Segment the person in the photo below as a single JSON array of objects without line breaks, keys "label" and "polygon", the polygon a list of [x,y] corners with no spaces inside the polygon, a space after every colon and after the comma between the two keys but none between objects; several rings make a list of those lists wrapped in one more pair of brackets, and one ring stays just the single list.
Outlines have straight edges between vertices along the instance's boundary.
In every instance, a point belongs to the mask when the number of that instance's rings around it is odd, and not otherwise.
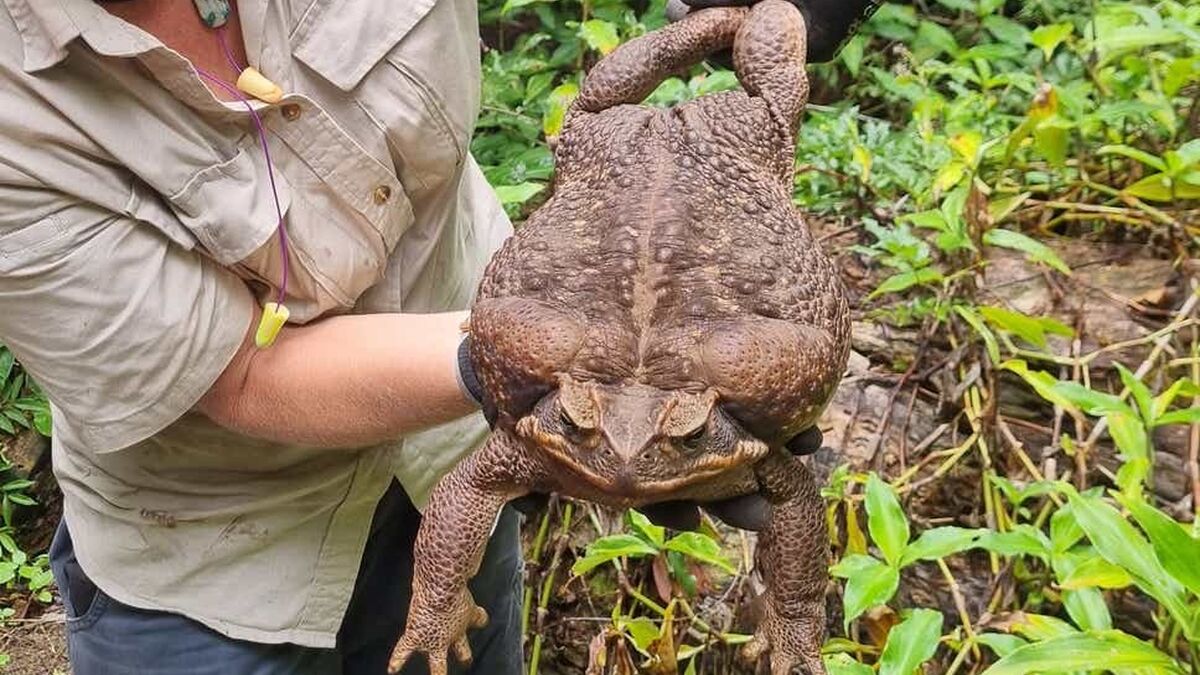
[{"label": "person", "polygon": [[[192,0],[2,0],[0,15],[0,336],[46,393],[53,407],[53,467],[63,492],[64,517],[51,548],[51,566],[66,608],[69,654],[76,675],[247,673],[382,673],[405,620],[419,514],[433,484],[487,434],[462,348],[464,320],[483,267],[512,228],[468,150],[481,92],[476,0],[348,1]],[[477,673],[521,673],[519,515],[505,509],[471,590],[492,621],[470,637]],[[425,672],[418,658],[405,673]]]}]

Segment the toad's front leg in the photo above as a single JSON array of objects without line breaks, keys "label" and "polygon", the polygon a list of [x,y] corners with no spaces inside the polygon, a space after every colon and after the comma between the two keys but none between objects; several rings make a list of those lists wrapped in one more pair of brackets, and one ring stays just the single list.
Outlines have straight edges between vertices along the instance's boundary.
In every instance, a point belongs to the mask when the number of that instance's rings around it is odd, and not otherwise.
[{"label": "toad's front leg", "polygon": [[797,665],[803,665],[810,675],[825,675],[826,671],[819,655],[825,632],[825,594],[828,582],[827,568],[828,542],[823,503],[812,475],[800,459],[777,451],[758,467],[760,486],[772,504],[768,526],[760,535],[756,564],[767,587],[763,616],[753,640],[746,645],[745,654],[753,662],[769,651],[772,675],[791,675]]},{"label": "toad's front leg", "polygon": [[526,493],[537,477],[536,466],[519,443],[503,431],[495,431],[482,448],[466,459],[440,482],[433,492],[416,539],[412,597],[405,630],[394,651],[389,666],[389,673],[396,673],[418,651],[428,658],[431,675],[447,675],[447,653],[453,651],[459,662],[470,662],[472,654],[466,637],[468,629],[481,627],[487,623],[487,613],[476,604],[467,586],[468,581],[478,572],[488,539],[501,509],[508,500]]}]

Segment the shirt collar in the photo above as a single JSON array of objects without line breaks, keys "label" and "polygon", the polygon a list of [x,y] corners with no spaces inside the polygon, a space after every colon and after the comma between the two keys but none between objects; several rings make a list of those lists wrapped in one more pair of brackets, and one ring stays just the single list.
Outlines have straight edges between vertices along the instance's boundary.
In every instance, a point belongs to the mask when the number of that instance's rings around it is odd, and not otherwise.
[{"label": "shirt collar", "polygon": [[23,70],[33,72],[55,66],[67,57],[67,44],[80,37],[97,53],[109,56],[129,57],[145,52],[159,45],[140,31],[132,30],[129,25],[105,11],[92,0],[0,0],[8,9],[20,34],[24,51]]}]

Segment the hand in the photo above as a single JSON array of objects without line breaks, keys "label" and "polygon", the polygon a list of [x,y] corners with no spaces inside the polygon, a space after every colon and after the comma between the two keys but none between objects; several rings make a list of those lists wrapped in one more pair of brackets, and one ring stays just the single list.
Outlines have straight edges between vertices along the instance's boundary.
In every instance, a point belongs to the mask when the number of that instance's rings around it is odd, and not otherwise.
[{"label": "hand", "polygon": [[[846,41],[855,33],[861,24],[882,4],[882,0],[788,0],[802,10],[809,30],[808,63],[820,63],[832,60]],[[755,4],[756,0],[669,0],[667,10],[668,20],[680,21],[690,10],[722,6],[746,6]]]},{"label": "hand", "polygon": [[[672,501],[648,505],[638,509],[656,524],[676,530],[683,531],[698,529],[700,523],[700,507],[726,524],[744,530],[760,531],[766,527],[770,510],[770,503],[761,494],[751,494],[719,501],[700,503],[689,501]],[[819,429],[814,426],[794,438],[785,445],[794,456],[805,456],[816,452],[822,447],[823,437]],[[546,495],[534,494],[516,500],[511,504],[519,511],[528,515],[545,504]]]}]

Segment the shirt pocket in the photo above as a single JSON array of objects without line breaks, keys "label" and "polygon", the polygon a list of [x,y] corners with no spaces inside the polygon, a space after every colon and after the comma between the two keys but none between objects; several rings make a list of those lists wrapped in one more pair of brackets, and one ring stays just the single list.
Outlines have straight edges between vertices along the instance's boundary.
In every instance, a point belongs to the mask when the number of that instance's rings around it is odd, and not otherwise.
[{"label": "shirt pocket", "polygon": [[[301,21],[292,37],[296,56],[323,77],[348,93],[385,136],[396,170],[407,189],[417,194],[435,189],[457,175],[466,158],[480,104],[480,76],[477,8],[473,0],[417,0],[394,5],[358,0],[338,3],[336,21],[328,17],[328,4],[317,0]],[[363,43],[347,50],[340,47],[348,41]]]}]

